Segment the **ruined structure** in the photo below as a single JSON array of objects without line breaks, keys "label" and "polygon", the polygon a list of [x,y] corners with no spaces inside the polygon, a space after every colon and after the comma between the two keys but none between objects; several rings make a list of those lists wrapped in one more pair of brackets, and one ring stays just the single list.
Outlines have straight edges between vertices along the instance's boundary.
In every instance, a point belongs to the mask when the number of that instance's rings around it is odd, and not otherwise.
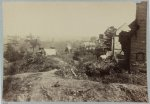
[{"label": "ruined structure", "polygon": [[140,64],[145,64],[146,62],[146,30],[147,14],[147,3],[148,2],[144,1],[140,3],[137,3],[136,8],[136,20],[132,23],[130,25],[131,29],[134,30],[136,29],[136,31],[132,33],[131,34],[131,43],[130,58],[130,62],[131,66],[135,65],[136,63],[139,68]]}]

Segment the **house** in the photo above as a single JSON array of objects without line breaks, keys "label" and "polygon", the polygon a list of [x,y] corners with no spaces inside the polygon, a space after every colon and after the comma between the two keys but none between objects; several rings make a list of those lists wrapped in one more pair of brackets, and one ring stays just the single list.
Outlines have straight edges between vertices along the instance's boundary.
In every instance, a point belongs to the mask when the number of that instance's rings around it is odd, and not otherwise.
[{"label": "house", "polygon": [[87,50],[95,50],[96,46],[96,43],[95,42],[87,41],[83,41],[85,42],[81,43],[81,46],[85,48]]},{"label": "house", "polygon": [[137,3],[136,8],[136,18],[129,26],[131,30],[132,31],[127,32],[125,31],[121,31],[119,34],[119,41],[121,44],[121,49],[123,50],[125,59],[125,68],[129,70],[128,71],[130,74],[130,69],[133,70],[138,68],[139,69],[146,69],[146,28],[147,12],[147,3],[148,2],[144,1],[140,3]]},{"label": "house", "polygon": [[55,48],[53,47],[49,48],[44,49],[46,53],[46,57],[47,56],[57,55],[57,52]]},{"label": "house", "polygon": [[146,62],[146,31],[147,27],[146,29],[147,15],[147,1],[144,1],[140,3],[137,3],[136,8],[136,20],[130,24],[131,29],[134,30],[136,29],[136,31],[131,34],[131,41],[130,45],[131,43],[130,56],[130,65],[133,67],[136,63],[139,68],[140,64],[145,64]]},{"label": "house", "polygon": [[125,66],[124,66],[128,71],[130,74],[130,68],[131,70],[136,69],[142,67],[141,69],[147,69],[142,66],[146,67],[146,29],[147,11],[147,3],[148,2],[144,1],[140,3],[137,3],[136,8],[136,19],[130,24],[128,30],[130,31],[122,30],[120,31],[118,35],[116,34],[113,38],[112,47],[113,55],[116,56],[115,53],[121,51],[119,52],[123,51],[124,52],[124,56],[125,62],[124,60]]}]

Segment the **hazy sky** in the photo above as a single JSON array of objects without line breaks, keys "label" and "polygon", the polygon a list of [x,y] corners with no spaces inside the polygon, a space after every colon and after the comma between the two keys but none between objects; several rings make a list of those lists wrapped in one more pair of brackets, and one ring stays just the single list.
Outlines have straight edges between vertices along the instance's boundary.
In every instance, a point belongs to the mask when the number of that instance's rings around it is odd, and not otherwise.
[{"label": "hazy sky", "polygon": [[81,39],[85,37],[96,36],[98,36],[98,34],[103,33],[109,26],[113,26],[118,27],[123,24],[126,23],[130,23],[135,19],[136,9],[136,4],[132,2],[81,2],[77,1],[79,2],[4,2],[3,7],[4,33],[5,37],[7,35],[29,35],[27,34],[31,33],[34,35],[39,35],[42,39],[46,40],[54,38],[56,40],[77,39]]}]

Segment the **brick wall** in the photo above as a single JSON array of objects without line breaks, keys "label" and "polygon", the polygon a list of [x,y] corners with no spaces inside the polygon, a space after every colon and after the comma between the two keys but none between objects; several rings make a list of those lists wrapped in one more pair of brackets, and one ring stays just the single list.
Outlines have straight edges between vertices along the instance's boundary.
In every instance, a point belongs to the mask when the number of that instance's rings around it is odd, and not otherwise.
[{"label": "brick wall", "polygon": [[136,10],[136,14],[137,24],[139,25],[139,29],[137,31],[136,35],[133,35],[131,39],[131,63],[135,62],[139,62],[139,60],[143,55],[139,54],[136,53],[140,53],[140,52],[144,53],[145,58],[144,56],[144,58],[145,59],[140,61],[141,62],[145,62],[146,60],[145,56],[146,57],[146,24],[147,20],[146,22],[147,14],[147,2],[140,2],[142,3],[137,3]]}]

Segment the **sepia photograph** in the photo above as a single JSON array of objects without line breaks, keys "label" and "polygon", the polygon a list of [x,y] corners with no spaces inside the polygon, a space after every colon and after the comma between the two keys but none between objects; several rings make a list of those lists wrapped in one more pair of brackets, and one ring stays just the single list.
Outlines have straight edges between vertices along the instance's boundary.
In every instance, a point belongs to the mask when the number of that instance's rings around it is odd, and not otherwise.
[{"label": "sepia photograph", "polygon": [[148,96],[147,65],[146,41],[147,39],[147,0],[136,2],[131,0],[117,1],[113,0],[101,1],[60,1],[62,0],[54,1],[41,1],[43,0],[35,1],[17,1],[3,1],[2,7],[3,29],[3,93],[2,97],[4,102],[149,102]]}]

